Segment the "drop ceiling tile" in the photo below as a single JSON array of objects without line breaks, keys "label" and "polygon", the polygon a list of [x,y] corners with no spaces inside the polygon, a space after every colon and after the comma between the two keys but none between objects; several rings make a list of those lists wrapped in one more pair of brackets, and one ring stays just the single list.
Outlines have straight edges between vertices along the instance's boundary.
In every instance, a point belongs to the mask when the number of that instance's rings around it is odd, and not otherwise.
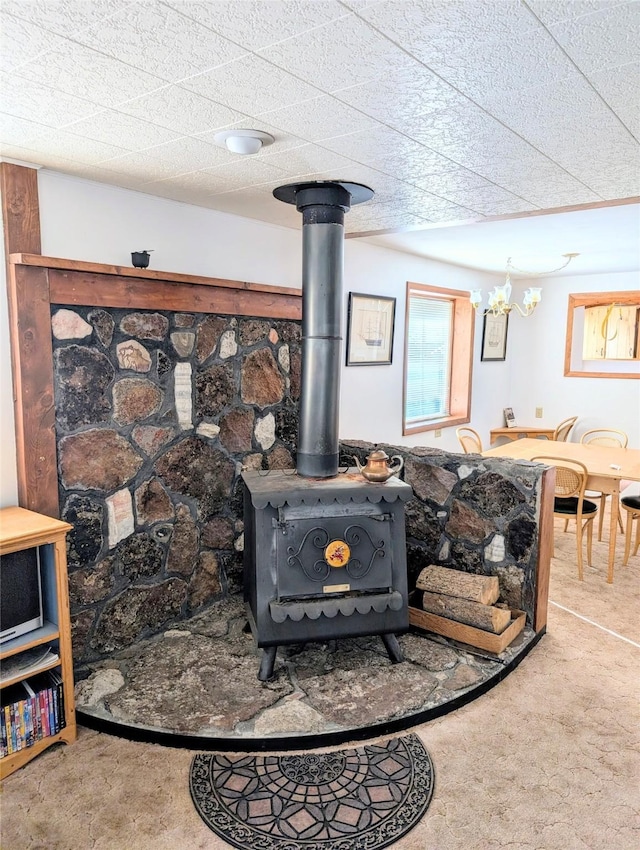
[{"label": "drop ceiling tile", "polygon": [[531,209],[534,205],[527,200],[514,195],[500,187],[487,183],[485,186],[473,189],[469,188],[457,190],[449,188],[431,187],[430,191],[447,200],[462,206],[463,205],[483,215],[489,215],[516,212]]},{"label": "drop ceiling tile", "polygon": [[125,154],[102,162],[101,167],[128,178],[134,178],[142,183],[150,183],[174,176],[182,170],[176,165],[156,156],[151,156],[148,151]]},{"label": "drop ceiling tile", "polygon": [[286,132],[311,142],[375,127],[376,121],[329,95],[324,95],[303,103],[262,114],[260,117],[267,120],[277,127]]},{"label": "drop ceiling tile", "polygon": [[628,197],[640,197],[640,162],[637,157],[630,169],[627,164],[611,163],[602,166],[591,173],[588,178],[591,188],[599,194],[604,200],[610,200]]},{"label": "drop ceiling tile", "polygon": [[588,74],[601,68],[627,64],[638,60],[638,46],[640,42],[640,4],[635,0],[631,2],[612,4],[593,13],[552,25],[550,29],[553,36],[583,72]]},{"label": "drop ceiling tile", "polygon": [[67,37],[77,33],[116,13],[123,8],[121,0],[66,0],[3,0],[2,5],[3,12],[40,26],[53,33]]},{"label": "drop ceiling tile", "polygon": [[428,224],[428,220],[423,217],[393,209],[387,211],[383,207],[378,209],[372,208],[354,207],[345,218],[345,231],[350,234],[392,229],[402,227],[409,227]]},{"label": "drop ceiling tile", "polygon": [[181,87],[174,85],[169,85],[118,105],[119,111],[187,135],[216,131],[244,119],[242,113]]},{"label": "drop ceiling tile", "polygon": [[522,145],[522,139],[499,121],[472,105],[467,107],[447,110],[426,116],[412,129],[412,137],[418,142],[440,155],[468,168],[472,168],[476,162],[483,160],[488,150],[501,152],[507,154],[513,150],[518,150]]},{"label": "drop ceiling tile", "polygon": [[60,128],[74,121],[98,114],[102,108],[82,99],[53,90],[43,85],[29,81],[15,73],[11,74],[3,73],[0,77],[0,85],[2,93],[1,104],[3,112],[14,116],[36,121],[54,128]]},{"label": "drop ceiling tile", "polygon": [[487,160],[474,166],[476,171],[512,193],[526,199],[537,206],[544,208],[575,204],[596,202],[602,198],[556,163],[551,161],[530,147],[529,157],[518,157],[492,158],[488,156]]},{"label": "drop ceiling tile", "polygon": [[584,151],[584,155],[596,156],[600,150],[606,156],[612,156],[611,145],[627,144],[632,138],[628,131],[619,123],[611,111],[584,78],[576,76],[552,86],[537,87],[521,92],[515,92],[505,101],[498,92],[486,100],[485,107],[494,115],[544,153],[572,173],[576,151]]},{"label": "drop ceiling tile", "polygon": [[491,42],[511,39],[541,26],[526,6],[518,0],[482,0],[482,2],[423,0],[418,3],[388,2],[374,4],[357,13],[425,64],[431,67],[433,62],[453,53],[464,54],[482,42]]},{"label": "drop ceiling tile", "polygon": [[428,168],[436,168],[444,164],[446,160],[437,153],[417,142],[389,128],[381,126],[374,130],[350,134],[322,141],[322,145],[356,162],[370,166],[383,172],[392,174],[400,179],[408,180],[412,177],[420,177]]},{"label": "drop ceiling tile", "polygon": [[145,151],[127,154],[102,162],[103,167],[129,174],[136,174],[136,169],[140,167],[140,178],[148,181],[159,180],[211,167],[216,164],[223,164],[226,158],[224,150],[190,137],[184,137],[174,141],[156,146]]},{"label": "drop ceiling tile", "polygon": [[47,52],[55,41],[67,41],[63,39],[57,39],[45,30],[36,25],[12,16],[3,14],[0,32],[0,70],[7,71],[12,71],[38,58]]},{"label": "drop ceiling tile", "polygon": [[321,172],[330,171],[347,173],[352,164],[350,159],[334,152],[313,144],[306,144],[290,150],[269,154],[270,148],[265,150],[263,159],[273,166],[281,169],[283,173],[292,177],[307,174],[311,172]]},{"label": "drop ceiling tile", "polygon": [[349,86],[380,78],[396,69],[413,64],[404,51],[378,33],[366,23],[354,16],[350,16],[339,21],[335,21],[273,45],[259,52],[263,58],[328,93]]},{"label": "drop ceiling tile", "polygon": [[286,182],[286,176],[277,168],[271,165],[263,159],[255,156],[249,156],[241,159],[228,162],[217,167],[181,175],[164,182],[168,182],[187,188],[195,188],[211,194],[225,193],[237,189],[274,182]]},{"label": "drop ceiling tile", "polygon": [[348,10],[334,0],[315,0],[311,3],[306,0],[271,0],[267,3],[262,0],[245,0],[241,3],[236,0],[216,1],[218,2],[169,2],[176,10],[249,50],[255,51],[348,14]]},{"label": "drop ceiling tile", "polygon": [[478,221],[483,217],[475,211],[452,204],[447,204],[440,206],[434,204],[425,206],[424,213],[428,221],[433,223],[460,222]]},{"label": "drop ceiling tile", "polygon": [[101,23],[76,35],[77,41],[129,65],[140,68],[165,80],[175,82],[181,79],[224,64],[245,54],[244,50],[228,40],[160,3],[131,3],[109,20],[107,26]]},{"label": "drop ceiling tile", "polygon": [[258,56],[250,55],[182,82],[182,87],[235,109],[248,115],[256,115],[317,97],[319,93],[317,89],[286,72],[270,64]]},{"label": "drop ceiling tile", "polygon": [[50,132],[50,128],[42,124],[9,115],[3,115],[0,124],[0,140],[7,145],[12,145],[28,147],[43,136]]},{"label": "drop ceiling tile", "polygon": [[589,74],[589,81],[596,90],[622,122],[636,138],[640,140],[640,61],[626,65],[603,69]]},{"label": "drop ceiling tile", "polygon": [[577,18],[610,7],[612,0],[555,0],[551,2],[547,0],[527,0],[527,4],[538,18],[546,25],[551,25],[557,22]]},{"label": "drop ceiling tile", "polygon": [[78,136],[66,130],[51,130],[30,144],[34,150],[48,153],[55,156],[64,157],[84,164],[95,164],[122,154],[127,149],[122,145],[118,146]]},{"label": "drop ceiling tile", "polygon": [[332,95],[337,99],[391,127],[396,127],[399,123],[405,126],[418,122],[423,116],[432,112],[467,104],[467,99],[446,82],[438,78],[434,73],[416,61],[407,66],[397,69],[389,69],[383,77],[370,82],[336,90]]},{"label": "drop ceiling tile", "polygon": [[114,186],[139,191],[143,191],[143,182],[137,176],[127,176],[96,165],[88,165],[85,163],[75,162],[70,162],[60,159],[59,164],[48,166],[58,171],[84,179]]},{"label": "drop ceiling tile", "polygon": [[474,211],[460,205],[454,203],[442,197],[428,191],[423,190],[422,198],[425,204],[425,213],[431,219],[438,213],[445,213],[453,210],[458,218],[460,213],[468,216],[468,214],[478,215]]},{"label": "drop ceiling tile", "polygon": [[77,163],[69,159],[52,154],[36,152],[27,147],[13,145],[0,143],[0,156],[4,159],[18,160],[22,163],[34,165],[43,168],[48,168],[63,173],[73,174],[79,169],[87,169],[86,164]]},{"label": "drop ceiling tile", "polygon": [[528,88],[534,85],[550,85],[576,72],[573,64],[546,30],[539,28],[501,41],[479,42],[463,52],[444,52],[429,64],[432,70],[471,99],[479,102],[487,91],[503,93]]},{"label": "drop ceiling tile", "polygon": [[41,166],[39,154],[26,147],[5,142],[0,139],[0,161],[19,161],[20,164],[30,164],[37,167]]},{"label": "drop ceiling tile", "polygon": [[533,205],[543,210],[547,210],[568,207],[566,206],[593,204],[603,200],[603,196],[584,186],[576,180],[576,186],[570,189],[557,189],[552,185],[548,187],[532,186],[523,185],[520,189],[521,194]]},{"label": "drop ceiling tile", "polygon": [[491,186],[491,182],[484,177],[470,170],[449,163],[449,166],[413,179],[413,184],[431,192],[445,196],[450,192],[459,193]]},{"label": "drop ceiling tile", "polygon": [[115,107],[121,102],[151,91],[162,86],[164,82],[158,78],[79,44],[61,41],[40,61],[35,61],[21,66],[20,75],[34,82],[38,82],[67,94],[76,96],[104,107]]},{"label": "drop ceiling tile", "polygon": [[277,201],[271,194],[267,194],[248,189],[241,189],[236,191],[210,196],[203,205],[219,211],[244,217],[268,222],[272,224],[299,229],[302,223],[301,216],[294,206]]},{"label": "drop ceiling tile", "polygon": [[131,151],[142,150],[182,137],[182,134],[113,110],[105,110],[99,114],[72,124],[66,128],[74,135],[96,140]]}]

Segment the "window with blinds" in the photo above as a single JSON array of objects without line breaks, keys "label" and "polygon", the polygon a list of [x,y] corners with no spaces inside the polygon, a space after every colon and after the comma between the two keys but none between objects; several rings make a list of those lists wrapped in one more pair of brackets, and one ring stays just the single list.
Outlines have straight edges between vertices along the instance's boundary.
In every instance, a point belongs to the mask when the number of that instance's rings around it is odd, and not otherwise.
[{"label": "window with blinds", "polygon": [[454,290],[407,282],[407,301],[405,335],[403,435],[469,421],[472,352],[473,348],[474,318],[468,291]]},{"label": "window with blinds", "polygon": [[453,318],[453,302],[449,299],[434,298],[422,293],[412,292],[409,299],[407,337],[405,413],[405,424],[414,425],[427,420],[449,415],[449,406],[451,375],[451,349]]}]

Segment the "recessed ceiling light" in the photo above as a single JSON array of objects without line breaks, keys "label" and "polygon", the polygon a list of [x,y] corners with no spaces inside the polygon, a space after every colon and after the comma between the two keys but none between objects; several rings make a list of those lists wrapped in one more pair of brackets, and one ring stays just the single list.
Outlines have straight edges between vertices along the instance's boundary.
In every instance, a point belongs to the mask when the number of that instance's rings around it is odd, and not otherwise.
[{"label": "recessed ceiling light", "polygon": [[256,154],[263,146],[271,145],[274,141],[274,137],[267,133],[261,131],[249,129],[233,129],[217,133],[214,137],[214,141],[218,144],[226,147],[230,151],[242,155]]}]

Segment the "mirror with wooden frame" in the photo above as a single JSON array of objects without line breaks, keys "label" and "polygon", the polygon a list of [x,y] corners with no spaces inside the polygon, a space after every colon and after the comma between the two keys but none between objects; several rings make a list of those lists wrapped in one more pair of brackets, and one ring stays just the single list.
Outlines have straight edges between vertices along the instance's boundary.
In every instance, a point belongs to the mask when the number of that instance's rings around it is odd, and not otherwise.
[{"label": "mirror with wooden frame", "polygon": [[564,376],[640,379],[640,291],[599,292],[570,294],[568,300],[567,329],[565,353]]}]

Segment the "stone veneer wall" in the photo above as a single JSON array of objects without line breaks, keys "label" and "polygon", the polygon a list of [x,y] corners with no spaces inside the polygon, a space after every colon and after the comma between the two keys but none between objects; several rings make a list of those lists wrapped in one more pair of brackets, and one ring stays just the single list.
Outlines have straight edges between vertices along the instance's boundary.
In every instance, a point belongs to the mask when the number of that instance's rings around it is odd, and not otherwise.
[{"label": "stone veneer wall", "polygon": [[[243,514],[241,468],[294,468],[300,377],[300,323],[188,313],[51,307],[61,516],[75,527],[68,537],[69,580],[75,660],[95,660],[179,621],[242,588]],[[386,445],[386,452],[404,457],[402,476],[413,488],[415,497],[406,507],[409,587],[423,566],[432,563],[499,576],[502,600],[527,612],[530,623],[534,612],[541,468],[502,459]],[[373,443],[342,441],[341,464],[352,465],[354,453],[363,462]]]},{"label": "stone veneer wall", "polygon": [[429,564],[437,564],[473,573],[498,576],[501,593],[500,599],[511,607],[526,611],[529,625],[533,623],[536,591],[542,466],[500,458],[485,458],[479,455],[454,454],[426,447],[410,448],[356,441],[342,441],[340,463],[353,466],[355,454],[364,465],[367,454],[374,448],[384,449],[388,455],[400,455],[405,463],[400,475],[413,489],[415,498],[406,503],[407,553],[409,588],[413,589],[420,570]]},{"label": "stone veneer wall", "polygon": [[98,658],[178,621],[241,587],[243,536],[241,467],[270,469],[294,466],[300,374],[300,323],[202,314],[81,307],[70,309],[52,306],[55,398],[61,516],[75,527],[67,539],[74,654],[76,661]]}]

